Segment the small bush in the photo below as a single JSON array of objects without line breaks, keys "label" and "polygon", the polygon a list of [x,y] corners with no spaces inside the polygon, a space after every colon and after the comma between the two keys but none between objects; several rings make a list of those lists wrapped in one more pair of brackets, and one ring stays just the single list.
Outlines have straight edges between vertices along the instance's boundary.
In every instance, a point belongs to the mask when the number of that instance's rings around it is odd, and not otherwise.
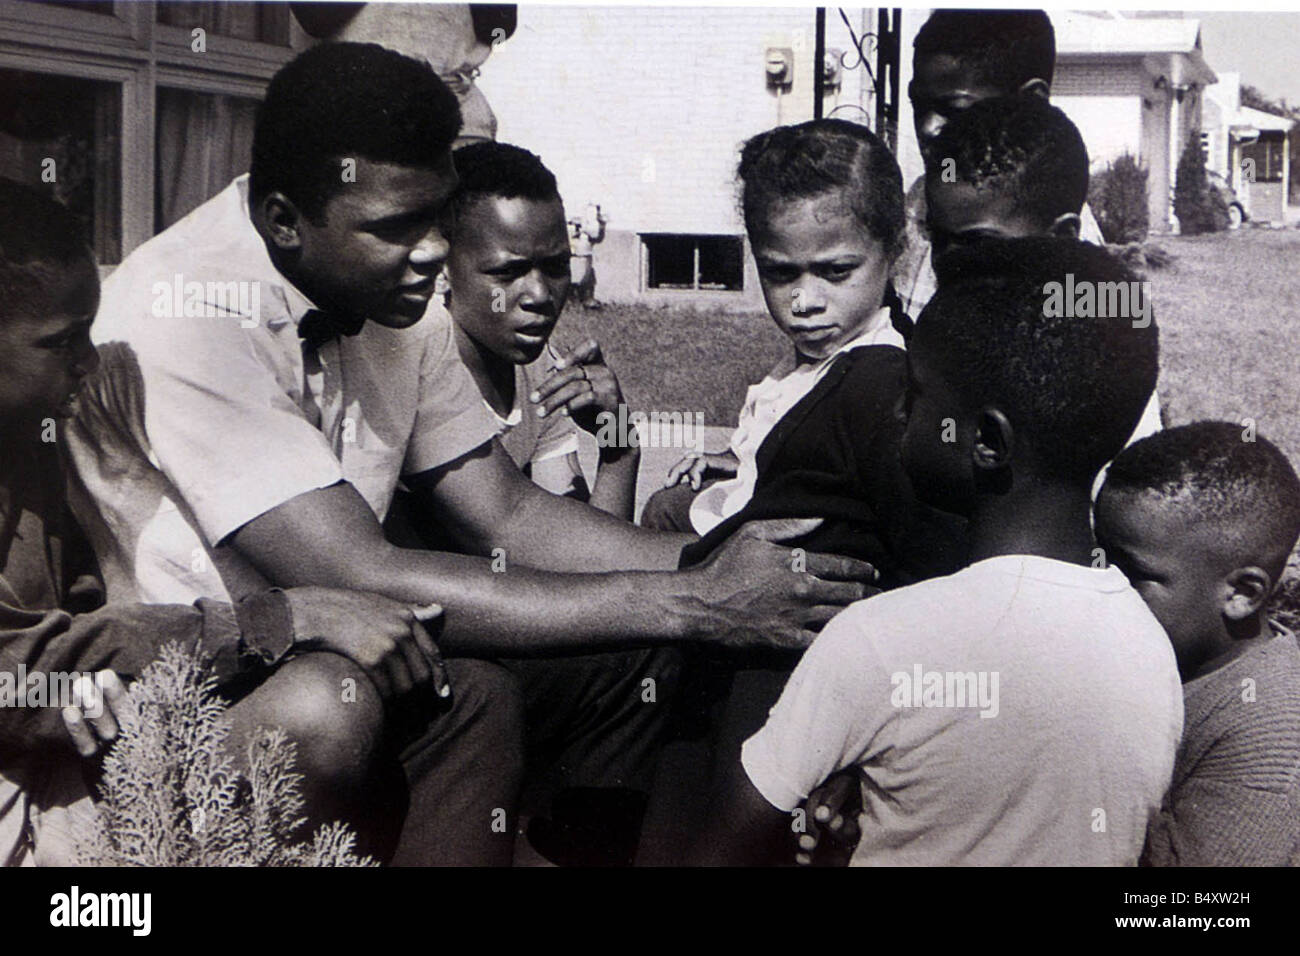
[{"label": "small bush", "polygon": [[1107,243],[1122,244],[1145,241],[1149,231],[1148,192],[1148,173],[1131,154],[1124,153],[1091,179],[1088,202]]},{"label": "small bush", "polygon": [[1206,173],[1204,157],[1198,137],[1193,132],[1184,148],[1177,169],[1174,196],[1174,212],[1183,235],[1196,235],[1227,230],[1228,226],[1228,212],[1226,203],[1216,189],[1211,188]]},{"label": "small bush", "polygon": [[247,747],[248,773],[238,772],[224,746],[230,730],[224,702],[215,694],[215,682],[201,662],[175,645],[168,645],[130,688],[118,712],[119,735],[106,756],[98,812],[76,838],[81,863],[94,866],[367,866],[373,862],[354,853],[355,835],[342,823],[327,824],[304,840],[300,775],[293,772],[294,747],[281,730],[258,731]]}]

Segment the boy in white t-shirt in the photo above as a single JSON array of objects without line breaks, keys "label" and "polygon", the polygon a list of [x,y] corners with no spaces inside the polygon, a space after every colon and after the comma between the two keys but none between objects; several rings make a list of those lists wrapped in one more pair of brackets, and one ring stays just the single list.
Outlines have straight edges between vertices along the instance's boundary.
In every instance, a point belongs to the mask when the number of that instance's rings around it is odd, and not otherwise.
[{"label": "boy in white t-shirt", "polygon": [[1120,450],[1140,416],[1158,371],[1155,324],[1125,317],[1052,317],[1044,307],[1045,286],[1073,273],[1075,282],[1130,281],[1130,273],[1102,251],[1069,239],[1030,238],[979,243],[944,260],[939,292],[924,312],[909,349],[908,424],[901,455],[919,496],[935,506],[970,517],[971,564],[962,571],[857,602],[831,621],[800,662],[763,729],[749,739],[713,805],[712,823],[699,843],[698,860],[709,864],[789,861],[792,835],[804,829],[800,804],[827,776],[850,767],[860,775],[863,807],[854,864],[1093,865],[1137,863],[1147,825],[1169,783],[1182,724],[1182,697],[1174,656],[1158,622],[1118,569],[1097,567],[1089,520],[1091,483],[1098,470]]}]

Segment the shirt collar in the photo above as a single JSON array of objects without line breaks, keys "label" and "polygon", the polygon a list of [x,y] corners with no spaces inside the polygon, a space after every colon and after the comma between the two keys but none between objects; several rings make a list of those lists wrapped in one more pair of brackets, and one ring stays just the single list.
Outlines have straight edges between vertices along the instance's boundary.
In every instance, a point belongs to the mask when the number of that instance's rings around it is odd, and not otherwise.
[{"label": "shirt collar", "polygon": [[[869,321],[858,335],[842,344],[836,351],[821,361],[803,366],[804,374],[821,375],[837,357],[855,348],[872,345],[892,345],[904,350],[905,346],[903,338],[893,327],[891,313],[888,307],[882,307]],[[796,370],[798,364],[793,348],[778,364],[771,374],[772,378],[783,378]]]},{"label": "shirt collar", "polygon": [[269,330],[274,331],[288,322],[296,327],[306,313],[316,308],[312,301],[275,267],[266,248],[265,242],[252,223],[249,199],[249,174],[243,174],[233,181],[242,218],[257,240],[250,249],[250,260],[248,266],[255,278],[262,281],[279,314],[271,314],[264,320]]}]

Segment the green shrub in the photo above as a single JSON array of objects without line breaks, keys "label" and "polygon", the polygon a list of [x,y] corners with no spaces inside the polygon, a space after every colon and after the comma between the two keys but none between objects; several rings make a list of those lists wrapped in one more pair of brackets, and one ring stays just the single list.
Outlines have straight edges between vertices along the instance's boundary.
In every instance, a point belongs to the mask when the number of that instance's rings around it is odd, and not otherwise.
[{"label": "green shrub", "polygon": [[95,866],[362,866],[374,864],[354,853],[355,836],[339,822],[320,827],[308,842],[301,841],[302,818],[301,775],[293,772],[294,746],[280,729],[260,730],[248,744],[246,773],[237,770],[224,746],[230,731],[225,704],[215,693],[215,679],[206,673],[202,662],[170,644],[130,687],[118,712],[119,734],[105,758],[98,813],[77,837],[78,854],[84,864]]},{"label": "green shrub", "polygon": [[1088,202],[1107,243],[1122,244],[1145,241],[1149,231],[1148,190],[1148,173],[1132,155],[1125,152],[1090,180]]},{"label": "green shrub", "polygon": [[1198,135],[1194,132],[1188,139],[1178,164],[1174,194],[1174,213],[1178,220],[1181,233],[1185,235],[1195,235],[1226,230],[1228,226],[1228,208],[1220,194],[1210,186],[1206,173],[1204,157]]}]

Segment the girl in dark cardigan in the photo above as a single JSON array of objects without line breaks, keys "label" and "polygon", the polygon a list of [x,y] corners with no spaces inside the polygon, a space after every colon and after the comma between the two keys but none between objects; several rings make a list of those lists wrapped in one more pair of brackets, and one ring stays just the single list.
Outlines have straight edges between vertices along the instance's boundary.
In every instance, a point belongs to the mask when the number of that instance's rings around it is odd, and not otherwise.
[{"label": "girl in dark cardigan", "polygon": [[[864,126],[828,118],[770,130],[744,144],[739,170],[744,218],[768,310],[793,348],[763,381],[750,388],[728,454],[686,457],[669,475],[670,486],[650,499],[643,524],[701,533],[702,539],[683,550],[682,566],[707,561],[717,545],[748,519],[821,517],[822,524],[792,545],[792,567],[798,571],[799,548],[840,553],[870,561],[880,573],[879,587],[890,587],[959,568],[963,522],[919,507],[898,459],[907,373],[904,336],[911,326],[888,280],[904,225],[901,173],[889,149]],[[711,768],[734,764],[742,741],[760,727],[798,658],[790,655],[692,655],[676,699],[677,739],[665,749],[638,859],[645,864],[675,863],[702,820]],[[727,477],[690,496],[710,473]]]},{"label": "girl in dark cardigan", "polygon": [[[744,145],[739,171],[744,218],[768,310],[793,347],[764,380],[750,388],[728,451],[721,455],[689,455],[668,474],[671,487],[652,497],[642,523],[697,532],[703,539],[683,552],[683,566],[700,562],[747,519],[781,517],[819,517],[823,525],[793,546],[852,555],[876,565],[884,588],[954,568],[955,523],[917,507],[897,457],[906,369],[904,338],[911,326],[887,277],[900,245],[904,220],[901,175],[889,149],[865,127],[839,120],[818,120],[761,133]],[[707,475],[723,478],[691,496]]]}]

